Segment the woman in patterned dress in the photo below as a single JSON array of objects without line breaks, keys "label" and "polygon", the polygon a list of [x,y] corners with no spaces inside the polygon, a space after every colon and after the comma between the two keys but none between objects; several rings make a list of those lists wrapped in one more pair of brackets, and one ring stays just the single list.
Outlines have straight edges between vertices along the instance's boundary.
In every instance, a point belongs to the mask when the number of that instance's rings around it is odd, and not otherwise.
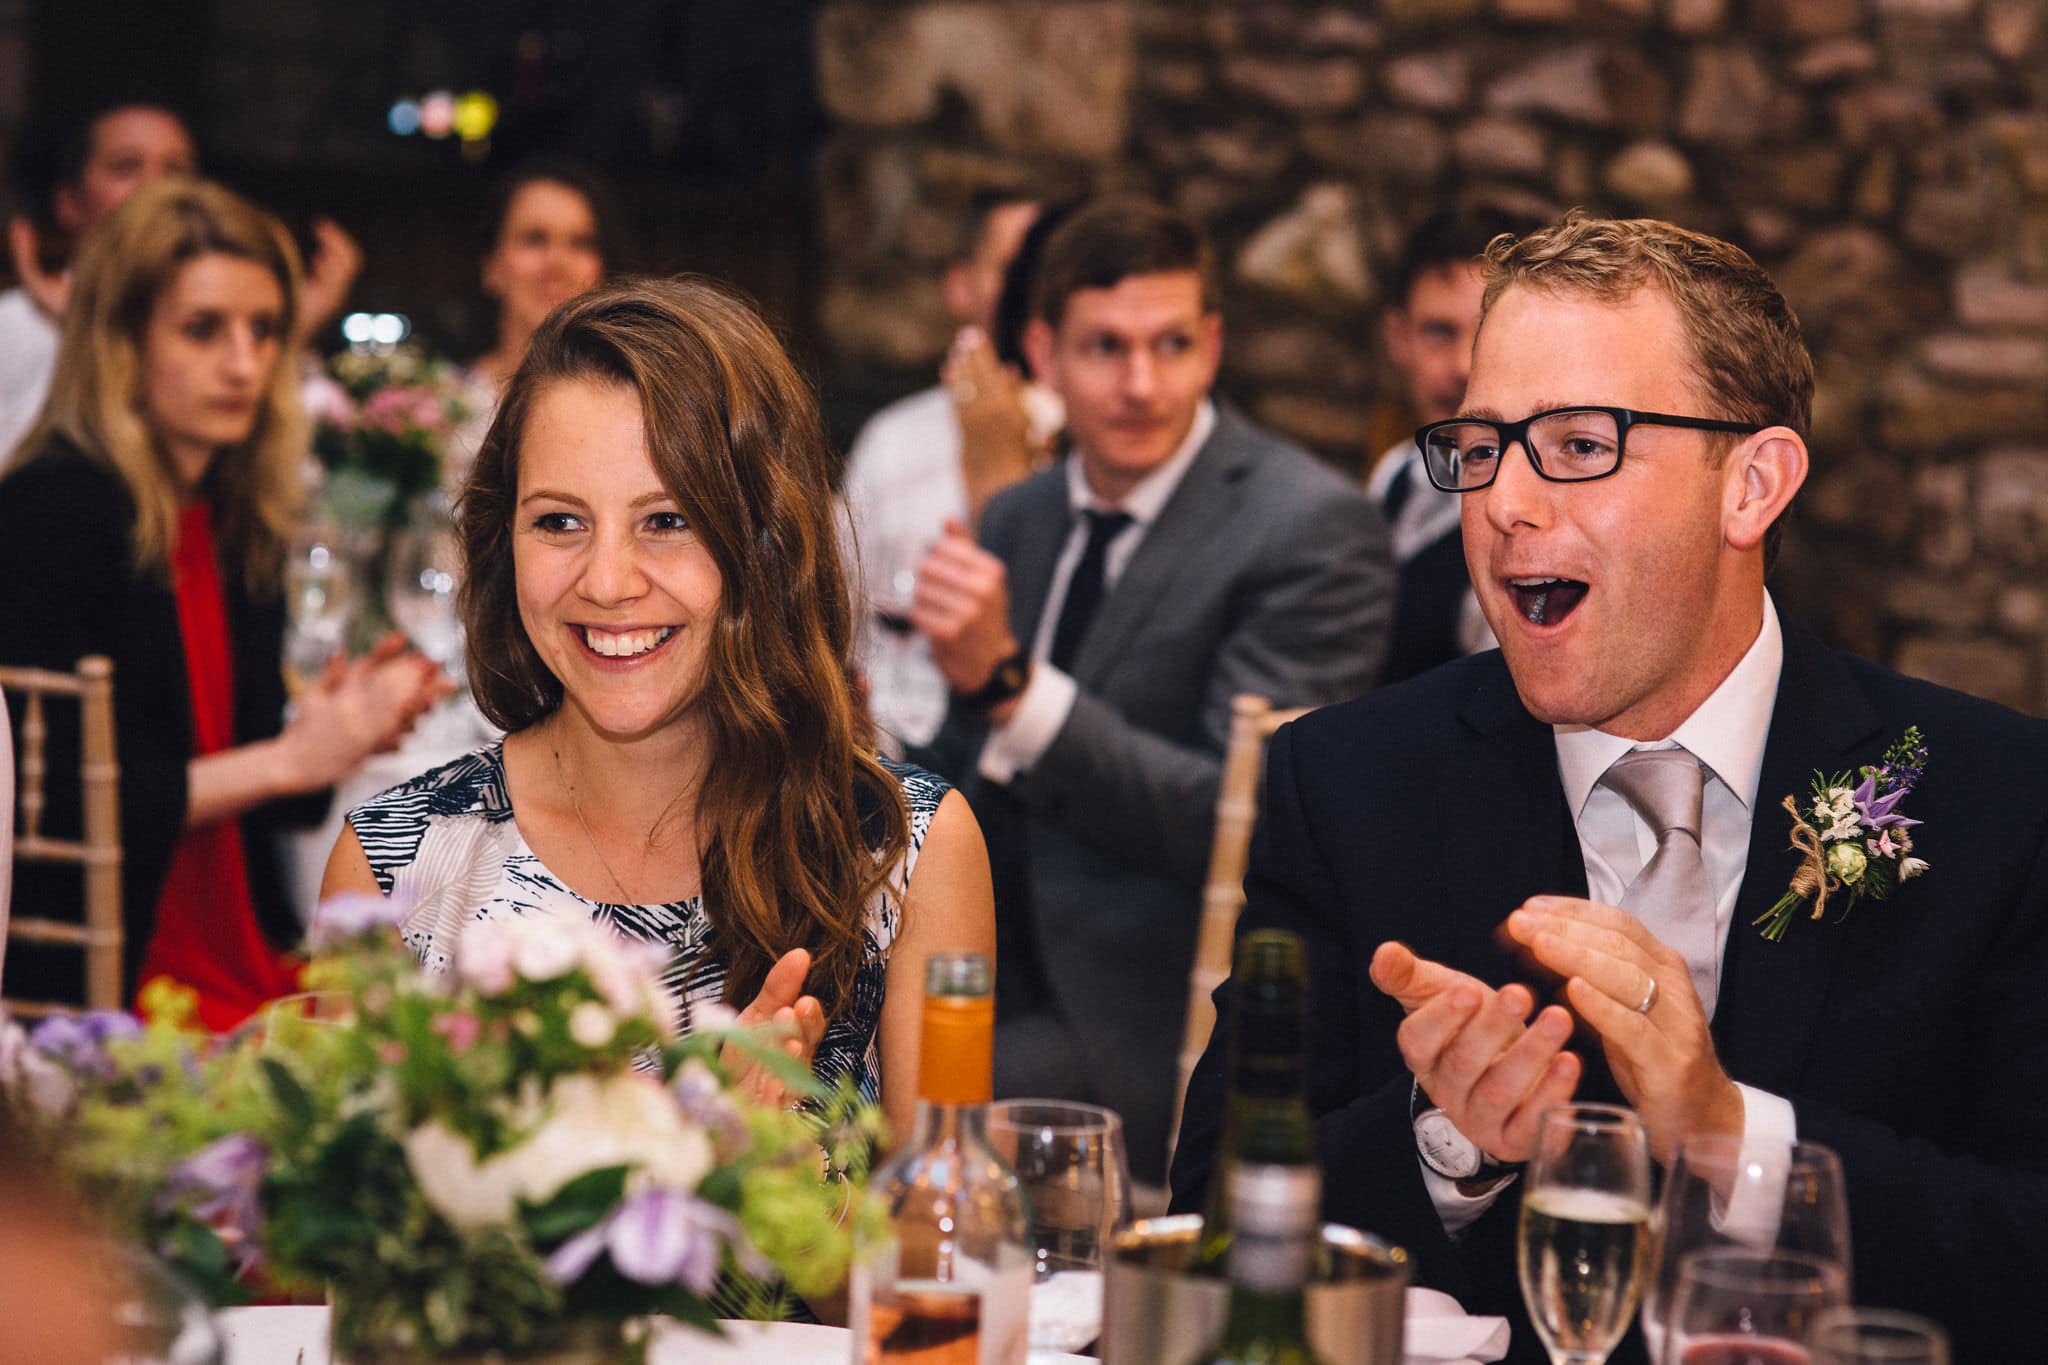
[{"label": "woman in patterned dress", "polygon": [[377,890],[409,901],[404,933],[431,969],[444,965],[466,923],[500,914],[588,915],[629,936],[673,944],[670,984],[686,1001],[743,1005],[742,1018],[793,1024],[789,1047],[823,1076],[850,1075],[904,1132],[911,1118],[923,959],[932,950],[994,951],[992,890],[981,835],[964,801],[927,772],[877,759],[848,663],[853,614],[835,543],[825,446],[813,397],[761,319],[718,285],[688,280],[623,282],[572,301],[548,317],[511,382],[461,497],[468,663],[478,702],[506,739],[383,794],[353,811],[330,863],[324,891]]}]

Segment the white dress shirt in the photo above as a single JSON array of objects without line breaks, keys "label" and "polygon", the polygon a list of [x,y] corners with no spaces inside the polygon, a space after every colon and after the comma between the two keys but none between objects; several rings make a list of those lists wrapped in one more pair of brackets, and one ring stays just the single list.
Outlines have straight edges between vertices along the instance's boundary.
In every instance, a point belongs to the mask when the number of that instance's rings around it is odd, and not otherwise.
[{"label": "white dress shirt", "polygon": [[[1760,632],[1740,661],[1708,698],[1662,742],[1639,742],[1582,726],[1554,726],[1560,780],[1575,823],[1592,900],[1614,906],[1657,849],[1657,834],[1620,795],[1599,781],[1615,760],[1636,749],[1684,748],[1704,766],[1700,843],[1707,877],[1715,897],[1715,961],[1688,963],[1710,1019],[1716,1006],[1721,968],[1745,870],[1760,772],[1783,661],[1783,637],[1774,604],[1766,592]],[[1795,1141],[1797,1121],[1786,1099],[1737,1083],[1744,1102],[1744,1133],[1748,1140]],[[1499,1192],[1469,1198],[1424,1164],[1423,1176],[1447,1230],[1455,1234],[1479,1216]]]},{"label": "white dress shirt", "polygon": [[1199,405],[1189,431],[1173,455],[1115,504],[1099,499],[1088,485],[1079,453],[1067,461],[1071,525],[1052,577],[1030,649],[1034,664],[1031,677],[1007,723],[993,727],[976,765],[983,778],[1005,784],[1034,765],[1057,736],[1070,714],[1078,689],[1072,676],[1046,661],[1069,584],[1087,543],[1087,528],[1081,510],[1121,511],[1133,517],[1133,523],[1111,541],[1104,553],[1104,594],[1111,590],[1215,428],[1217,418],[1213,403],[1206,399]]},{"label": "white dress shirt", "polygon": [[58,325],[43,313],[25,291],[17,287],[0,292],[0,474],[11,466],[16,446],[29,432],[44,405],[53,375],[59,337]]}]

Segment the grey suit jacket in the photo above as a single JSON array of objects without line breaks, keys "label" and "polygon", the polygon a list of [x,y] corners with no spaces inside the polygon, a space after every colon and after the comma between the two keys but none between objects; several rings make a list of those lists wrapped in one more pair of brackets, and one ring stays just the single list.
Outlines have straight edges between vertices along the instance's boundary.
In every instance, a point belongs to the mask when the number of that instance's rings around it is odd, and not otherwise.
[{"label": "grey suit jacket", "polygon": [[[1282,707],[1326,704],[1360,694],[1375,680],[1390,618],[1392,582],[1385,528],[1366,497],[1326,466],[1219,404],[1217,425],[1103,602],[1073,663],[1079,695],[1064,726],[1040,760],[998,794],[966,772],[958,773],[983,822],[1023,826],[991,833],[992,842],[1013,839],[1029,889],[1003,906],[1004,914],[1027,914],[1055,1008],[1079,1041],[1086,1088],[1124,1111],[1133,1153],[1163,1150],[1173,1073],[1232,696],[1260,692]],[[1064,471],[1053,468],[997,496],[984,512],[980,539],[1008,568],[1013,629],[1020,641],[1033,639],[1072,518]],[[971,768],[981,732],[955,713],[956,769]]]}]

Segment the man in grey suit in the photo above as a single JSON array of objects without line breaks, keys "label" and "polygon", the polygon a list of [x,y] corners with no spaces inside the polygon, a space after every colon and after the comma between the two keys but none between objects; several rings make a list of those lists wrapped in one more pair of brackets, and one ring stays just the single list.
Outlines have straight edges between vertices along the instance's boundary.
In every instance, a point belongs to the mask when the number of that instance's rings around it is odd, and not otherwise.
[{"label": "man in grey suit", "polygon": [[1036,374],[1065,400],[1072,457],[992,499],[975,539],[955,523],[922,564],[912,613],[954,695],[936,762],[965,789],[988,833],[997,874],[999,931],[998,1094],[1045,1094],[1106,1104],[1124,1115],[1134,1172],[1157,1179],[1164,1161],[1178,1043],[1232,695],[1249,690],[1285,706],[1318,705],[1356,696],[1374,681],[1390,616],[1391,574],[1383,525],[1364,496],[1319,462],[1209,398],[1223,344],[1212,253],[1197,224],[1150,201],[1111,198],[1082,209],[1047,242],[1025,344]]}]

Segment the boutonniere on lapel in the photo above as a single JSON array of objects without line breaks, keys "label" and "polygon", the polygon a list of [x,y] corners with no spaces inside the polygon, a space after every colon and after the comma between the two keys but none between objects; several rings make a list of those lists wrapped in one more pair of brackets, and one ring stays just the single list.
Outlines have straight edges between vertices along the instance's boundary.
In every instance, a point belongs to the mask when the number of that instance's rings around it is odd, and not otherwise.
[{"label": "boutonniere on lapel", "polygon": [[1766,939],[1778,942],[1809,898],[1812,902],[1811,918],[1820,920],[1833,894],[1844,918],[1860,899],[1884,900],[1901,884],[1928,870],[1926,861],[1911,856],[1913,844],[1909,829],[1922,823],[1899,814],[1898,806],[1922,777],[1927,761],[1927,747],[1916,725],[1885,751],[1881,765],[1860,768],[1860,782],[1852,786],[1850,774],[1814,774],[1810,812],[1802,812],[1794,796],[1785,796],[1782,805],[1793,821],[1791,841],[1804,858],[1784,895],[1756,921]]}]

